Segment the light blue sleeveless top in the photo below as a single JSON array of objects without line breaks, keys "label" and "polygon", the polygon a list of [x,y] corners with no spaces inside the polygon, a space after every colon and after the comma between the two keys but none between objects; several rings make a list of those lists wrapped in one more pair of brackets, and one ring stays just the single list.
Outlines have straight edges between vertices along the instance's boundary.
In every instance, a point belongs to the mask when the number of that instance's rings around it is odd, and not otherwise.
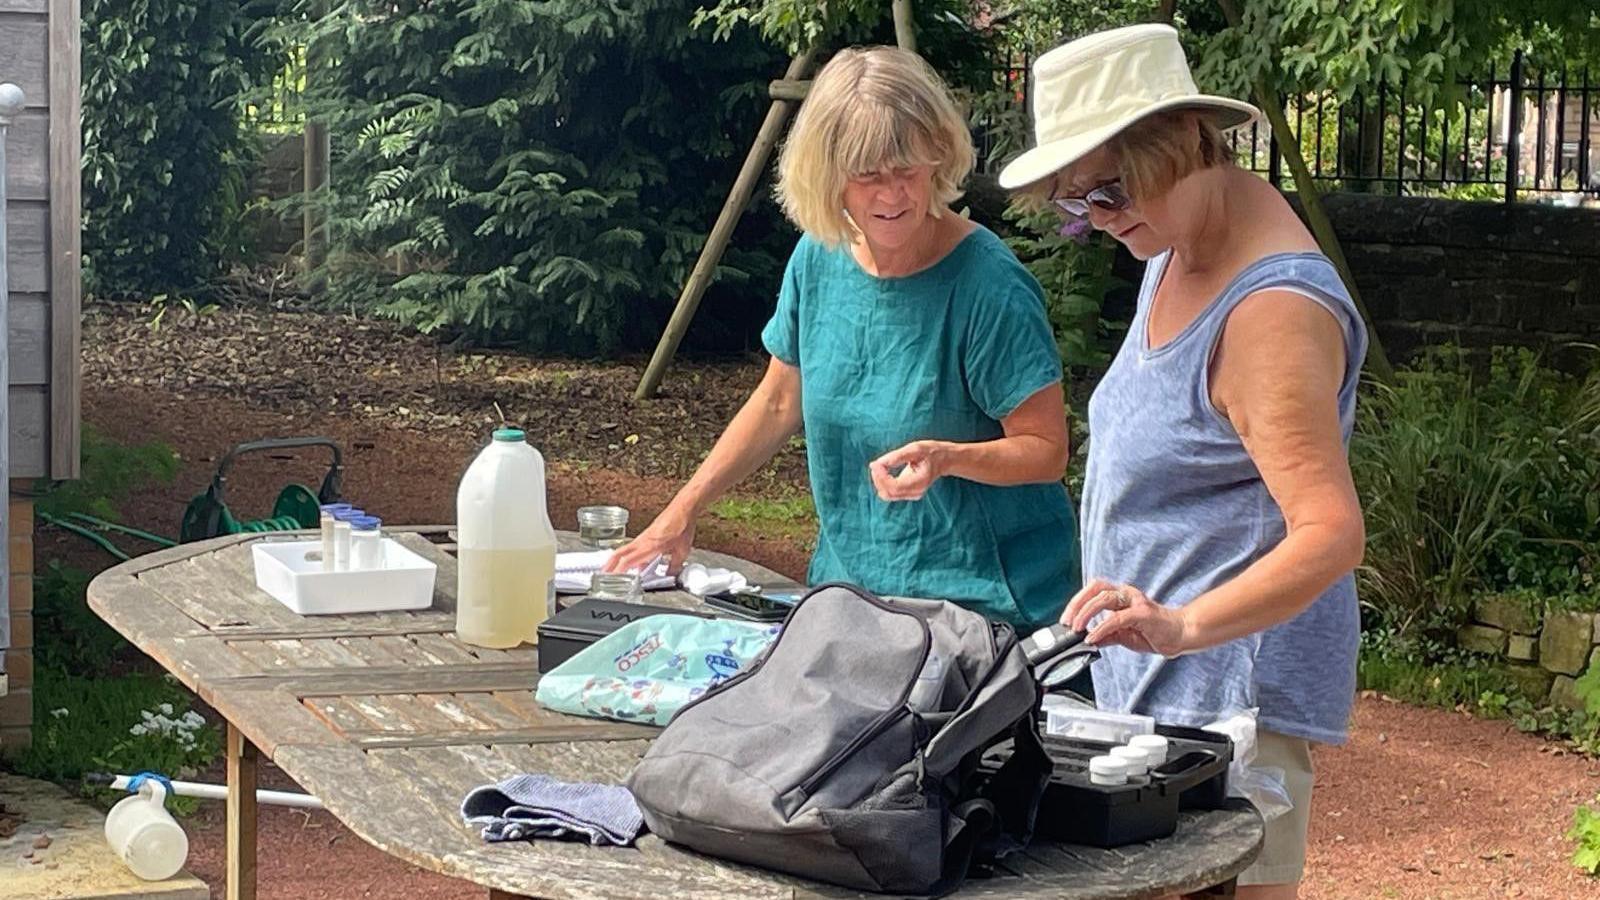
[{"label": "light blue sleeveless top", "polygon": [[[1247,295],[1266,289],[1286,289],[1314,300],[1335,315],[1345,334],[1346,370],[1339,396],[1340,423],[1348,447],[1367,336],[1359,315],[1330,261],[1316,252],[1267,255],[1246,268],[1174,339],[1153,351],[1148,345],[1147,318],[1154,292],[1171,255],[1169,251],[1148,263],[1128,336],[1089,402],[1090,439],[1081,516],[1085,581],[1098,576],[1135,586],[1159,602],[1178,607],[1239,574],[1285,537],[1284,519],[1232,425],[1210,402],[1208,371],[1228,316]],[[1354,697],[1359,618],[1353,574],[1340,579],[1297,618],[1258,634],[1173,660],[1110,646],[1092,669],[1097,702],[1104,709],[1145,713],[1172,724],[1202,725],[1245,708],[1257,707],[1263,729],[1325,743],[1343,743]]]}]

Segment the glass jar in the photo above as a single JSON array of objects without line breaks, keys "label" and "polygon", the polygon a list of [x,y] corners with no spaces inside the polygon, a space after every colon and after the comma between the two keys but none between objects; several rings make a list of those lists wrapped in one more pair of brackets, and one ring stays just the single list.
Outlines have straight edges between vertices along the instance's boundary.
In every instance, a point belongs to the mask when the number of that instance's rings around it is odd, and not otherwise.
[{"label": "glass jar", "polygon": [[384,559],[380,528],[382,519],[370,516],[363,516],[351,520],[350,570],[375,570],[382,569]]},{"label": "glass jar", "polygon": [[643,589],[640,574],[633,572],[613,573],[597,572],[591,576],[591,584],[587,596],[591,598],[636,603],[643,603]]},{"label": "glass jar", "polygon": [[352,508],[351,504],[345,503],[321,504],[319,517],[321,546],[321,561],[323,571],[333,571],[335,566],[335,522],[338,515]]},{"label": "glass jar", "polygon": [[602,549],[613,549],[626,543],[626,528],[629,517],[628,509],[617,506],[585,506],[577,511],[580,541],[587,546]]},{"label": "glass jar", "polygon": [[335,513],[334,530],[334,571],[348,571],[350,567],[351,536],[352,530],[351,523],[353,519],[365,516],[364,510],[352,507]]}]

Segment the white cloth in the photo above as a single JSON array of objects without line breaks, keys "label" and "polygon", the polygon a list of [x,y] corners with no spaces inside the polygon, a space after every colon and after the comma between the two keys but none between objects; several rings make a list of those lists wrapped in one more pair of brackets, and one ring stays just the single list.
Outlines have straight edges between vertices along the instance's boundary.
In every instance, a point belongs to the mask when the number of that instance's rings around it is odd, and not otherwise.
[{"label": "white cloth", "polygon": [[[586,593],[590,589],[592,575],[603,568],[613,551],[603,550],[565,552],[557,554],[554,584],[557,593],[572,594]],[[666,562],[657,562],[642,578],[642,587],[646,590],[652,590],[672,588],[676,583],[675,577],[667,573]]]}]

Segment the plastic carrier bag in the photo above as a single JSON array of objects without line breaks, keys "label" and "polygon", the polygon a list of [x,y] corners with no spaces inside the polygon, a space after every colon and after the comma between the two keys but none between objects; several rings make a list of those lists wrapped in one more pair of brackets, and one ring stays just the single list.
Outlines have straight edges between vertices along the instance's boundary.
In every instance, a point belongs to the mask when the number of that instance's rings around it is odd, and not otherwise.
[{"label": "plastic carrier bag", "polygon": [[536,700],[547,708],[564,713],[644,724],[666,725],[678,710],[716,685],[741,672],[769,647],[782,626],[684,615],[653,615],[634,621],[586,647],[542,677],[537,685]]}]

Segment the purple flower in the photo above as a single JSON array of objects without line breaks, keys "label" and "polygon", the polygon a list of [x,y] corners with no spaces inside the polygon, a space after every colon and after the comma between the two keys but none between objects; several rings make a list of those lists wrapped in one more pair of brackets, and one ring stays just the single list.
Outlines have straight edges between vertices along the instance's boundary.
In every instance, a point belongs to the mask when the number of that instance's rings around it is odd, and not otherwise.
[{"label": "purple flower", "polygon": [[1081,245],[1088,243],[1093,231],[1093,227],[1087,218],[1077,217],[1068,217],[1060,228],[1058,233],[1062,236],[1070,239]]}]

